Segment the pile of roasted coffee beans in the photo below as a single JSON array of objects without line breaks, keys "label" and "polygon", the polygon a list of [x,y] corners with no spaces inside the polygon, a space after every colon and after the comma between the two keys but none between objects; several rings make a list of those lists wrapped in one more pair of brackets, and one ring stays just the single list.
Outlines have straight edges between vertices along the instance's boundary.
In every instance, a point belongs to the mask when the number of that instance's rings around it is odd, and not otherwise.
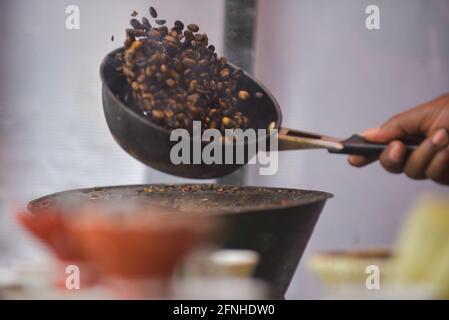
[{"label": "pile of roasted coffee beans", "polygon": [[[157,12],[152,6],[149,13],[157,26],[153,26],[148,18],[144,17],[139,20],[135,17],[139,14],[134,11],[130,23],[133,28],[126,31],[125,51],[115,54],[117,70],[125,76],[132,89],[132,95],[142,110],[144,116],[167,129],[183,128],[191,130],[193,120],[202,121],[202,131],[214,127],[222,132],[226,129],[247,128],[249,120],[238,109],[239,100],[243,102],[252,98],[251,93],[236,88],[238,80],[242,74],[241,70],[233,70],[229,67],[225,58],[217,56],[214,46],[209,44],[208,36],[204,33],[199,33],[199,27],[194,24],[186,25],[178,20],[170,30],[165,25],[166,21],[158,18]],[[256,93],[253,98],[261,98],[261,93]]]}]

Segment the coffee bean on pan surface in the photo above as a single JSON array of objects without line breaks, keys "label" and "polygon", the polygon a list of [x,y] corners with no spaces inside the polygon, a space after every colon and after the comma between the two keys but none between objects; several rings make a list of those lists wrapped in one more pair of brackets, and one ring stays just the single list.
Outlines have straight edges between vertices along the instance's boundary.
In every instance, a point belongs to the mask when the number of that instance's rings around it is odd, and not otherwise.
[{"label": "coffee bean on pan surface", "polygon": [[150,7],[149,10],[151,17],[154,18],[154,19],[158,17],[158,14],[155,8],[154,7]]},{"label": "coffee bean on pan surface", "polygon": [[221,78],[226,79],[230,76],[230,70],[227,68],[225,68],[221,70],[220,73]]},{"label": "coffee bean on pan surface", "polygon": [[265,95],[261,92],[256,92],[255,97],[259,99],[263,98],[264,96]]},{"label": "coffee bean on pan surface", "polygon": [[250,94],[246,91],[244,90],[242,90],[238,92],[238,98],[242,101],[246,101],[250,99],[251,98]]},{"label": "coffee bean on pan surface", "polygon": [[160,25],[164,25],[166,22],[166,20],[162,19],[157,19],[155,20],[156,24]]},{"label": "coffee bean on pan surface", "polygon": [[139,13],[135,10],[133,10],[133,12],[131,14],[132,17],[136,17],[138,14]]}]

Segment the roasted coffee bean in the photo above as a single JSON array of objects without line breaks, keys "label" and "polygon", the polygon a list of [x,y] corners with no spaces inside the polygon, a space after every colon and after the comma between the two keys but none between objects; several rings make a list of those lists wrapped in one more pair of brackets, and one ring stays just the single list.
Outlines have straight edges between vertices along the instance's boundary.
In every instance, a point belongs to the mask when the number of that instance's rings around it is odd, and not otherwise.
[{"label": "roasted coffee bean", "polygon": [[185,67],[190,68],[196,65],[197,64],[195,60],[190,58],[184,58],[183,60],[182,58],[182,63],[183,63]]},{"label": "roasted coffee bean", "polygon": [[218,129],[218,125],[216,121],[211,121],[209,125],[209,128],[214,129]]},{"label": "roasted coffee bean", "polygon": [[167,109],[163,111],[165,112],[164,113],[167,119],[168,117],[169,119],[173,118],[174,114],[175,113],[171,110]]},{"label": "roasted coffee bean", "polygon": [[157,19],[155,20],[156,24],[161,25],[165,25],[166,24],[166,20],[162,19]]},{"label": "roasted coffee bean", "polygon": [[225,128],[234,128],[236,125],[235,121],[230,118],[225,116],[225,117],[222,118],[222,122]]},{"label": "roasted coffee bean", "polygon": [[250,99],[251,98],[250,94],[246,91],[244,90],[242,90],[238,92],[238,98],[242,101],[246,101]]},{"label": "roasted coffee bean", "polygon": [[167,86],[172,87],[176,85],[176,84],[175,80],[171,79],[167,79],[165,82]]},{"label": "roasted coffee bean", "polygon": [[174,38],[178,39],[178,33],[175,28],[171,28],[173,29],[169,32],[169,35],[173,37]]},{"label": "roasted coffee bean", "polygon": [[198,60],[200,57],[198,53],[191,49],[186,49],[188,50],[185,50],[182,54],[183,57],[190,58],[194,60]]},{"label": "roasted coffee bean", "polygon": [[204,35],[200,34],[196,34],[195,36],[194,34],[194,40],[198,42],[205,42],[206,37],[205,39]]},{"label": "roasted coffee bean", "polygon": [[152,57],[147,61],[151,64],[156,64],[161,62],[161,54],[158,52],[157,52],[152,55]]},{"label": "roasted coffee bean", "polygon": [[151,114],[152,114],[153,119],[157,121],[162,121],[165,117],[165,115],[163,111],[159,110],[153,110]]},{"label": "roasted coffee bean", "polygon": [[142,21],[143,26],[145,26],[145,30],[150,30],[152,27],[148,19],[149,18],[144,17],[141,19]]},{"label": "roasted coffee bean", "polygon": [[145,74],[143,73],[141,74],[137,77],[137,82],[140,83],[144,82],[146,78]]},{"label": "roasted coffee bean", "polygon": [[154,40],[156,41],[160,40],[160,39],[162,36],[160,32],[157,30],[153,29],[151,30],[147,33],[147,34],[149,38]]},{"label": "roasted coffee bean", "polygon": [[189,41],[193,40],[194,38],[194,34],[191,32],[193,31],[187,30],[185,32],[184,30],[184,35],[186,40]]},{"label": "roasted coffee bean", "polygon": [[154,102],[154,96],[150,93],[143,93],[142,96],[142,98],[146,99],[150,101]]},{"label": "roasted coffee bean", "polygon": [[233,72],[231,77],[234,79],[238,79],[243,73],[242,70],[238,69],[239,70],[236,70]]},{"label": "roasted coffee bean", "polygon": [[188,76],[192,74],[192,70],[190,69],[186,69],[184,72],[184,77],[190,77]]},{"label": "roasted coffee bean", "polygon": [[201,110],[197,107],[193,106],[190,106],[188,109],[189,113],[192,115],[193,119],[198,119],[200,115]]},{"label": "roasted coffee bean", "polygon": [[176,20],[175,23],[176,28],[178,28],[181,32],[184,28],[184,24],[179,20]]},{"label": "roasted coffee bean", "polygon": [[153,105],[152,105],[150,101],[146,99],[142,99],[141,103],[142,107],[145,111],[147,111],[151,110]]},{"label": "roasted coffee bean", "polygon": [[194,24],[190,24],[186,27],[191,31],[194,32],[198,32],[199,30],[199,29],[198,25]]},{"label": "roasted coffee bean", "polygon": [[[230,68],[226,59],[217,55],[215,46],[208,44],[209,40],[206,34],[199,33],[199,27],[194,24],[188,25],[186,30],[184,24],[178,19],[170,30],[166,25],[153,28],[148,19],[144,17],[140,22],[136,19],[131,20],[132,29],[127,30],[124,52],[117,53],[114,65],[115,70],[123,75],[129,84],[131,96],[141,108],[143,115],[152,121],[169,130],[179,128],[192,129],[192,120],[198,120],[202,121],[202,131],[208,128],[219,129],[223,134],[225,129],[247,128],[250,120],[238,110],[239,101],[248,101],[253,95],[249,92],[238,88],[238,80],[243,74],[241,70]],[[166,23],[161,19],[157,19],[156,24]],[[123,99],[128,104],[128,94]]]},{"label": "roasted coffee bean", "polygon": [[206,69],[209,65],[209,61],[207,59],[203,59],[199,61],[198,60],[198,65],[201,67],[206,67]]},{"label": "roasted coffee bean", "polygon": [[225,68],[227,64],[227,59],[223,57],[222,56],[219,60],[220,67]]},{"label": "roasted coffee bean", "polygon": [[187,101],[191,102],[192,103],[197,103],[200,97],[199,94],[195,93],[196,94],[192,94],[188,96],[187,97]]},{"label": "roasted coffee bean", "polygon": [[176,38],[170,35],[166,35],[168,36],[165,36],[164,41],[166,41],[170,43],[171,44],[177,44],[178,42]]},{"label": "roasted coffee bean", "polygon": [[230,116],[232,115],[232,111],[227,103],[225,103],[222,107],[221,114],[224,116]]},{"label": "roasted coffee bean", "polygon": [[168,66],[164,64],[163,63],[160,67],[160,71],[164,73],[167,73],[168,71]]},{"label": "roasted coffee bean", "polygon": [[136,66],[140,68],[145,68],[147,66],[148,62],[146,59],[140,59],[136,61]]},{"label": "roasted coffee bean", "polygon": [[196,80],[192,80],[189,85],[189,92],[195,92],[196,88],[197,90],[198,85],[198,81]]},{"label": "roasted coffee bean", "polygon": [[218,117],[220,115],[220,111],[217,109],[210,109],[208,114],[210,118],[214,118],[214,119]]},{"label": "roasted coffee bean", "polygon": [[185,121],[183,120],[187,119],[187,117],[185,113],[178,113],[176,116],[179,121]]},{"label": "roasted coffee bean", "polygon": [[138,91],[139,89],[139,85],[137,81],[133,81],[131,84],[131,86],[133,90],[134,91]]},{"label": "roasted coffee bean", "polygon": [[129,68],[126,66],[125,65],[122,69],[123,74],[129,79],[134,79],[136,76],[134,72]]},{"label": "roasted coffee bean", "polygon": [[213,79],[211,82],[210,80],[209,86],[210,90],[215,91],[217,90],[217,85],[215,81]]},{"label": "roasted coffee bean", "polygon": [[162,37],[165,37],[169,32],[168,27],[166,26],[162,26],[158,28],[159,32],[161,33]]},{"label": "roasted coffee bean", "polygon": [[158,14],[155,8],[154,7],[150,7],[149,10],[149,12],[152,18],[156,19],[158,16]]},{"label": "roasted coffee bean", "polygon": [[144,29],[144,27],[140,22],[140,21],[134,18],[130,20],[130,24],[133,28],[138,29]]},{"label": "roasted coffee bean", "polygon": [[139,86],[139,90],[140,92],[144,92],[148,91],[148,87],[146,83],[140,83]]},{"label": "roasted coffee bean", "polygon": [[230,70],[227,68],[225,68],[221,70],[220,73],[221,78],[226,79],[230,76]]},{"label": "roasted coffee bean", "polygon": [[171,56],[175,56],[178,53],[179,49],[176,45],[169,43],[167,44],[166,45],[166,49],[167,53]]},{"label": "roasted coffee bean", "polygon": [[115,39],[114,35],[112,35],[111,37],[111,41],[112,43]]}]

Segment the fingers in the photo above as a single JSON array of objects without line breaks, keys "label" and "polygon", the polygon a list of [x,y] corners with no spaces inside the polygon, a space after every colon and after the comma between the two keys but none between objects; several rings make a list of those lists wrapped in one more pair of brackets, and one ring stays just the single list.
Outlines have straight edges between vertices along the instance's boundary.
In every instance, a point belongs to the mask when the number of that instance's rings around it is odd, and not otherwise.
[{"label": "fingers", "polygon": [[378,159],[373,159],[362,156],[351,155],[348,159],[349,164],[355,167],[359,167],[358,168],[366,166],[372,163]]},{"label": "fingers", "polygon": [[398,141],[392,141],[385,150],[380,156],[379,160],[384,169],[391,173],[398,174],[403,172],[405,167],[407,151],[406,146],[402,142]]},{"label": "fingers", "polygon": [[398,139],[423,136],[429,129],[436,113],[436,109],[431,107],[431,105],[423,105],[396,115],[379,128],[370,129],[364,132],[364,137],[373,142],[387,142]]},{"label": "fingers", "polygon": [[[362,135],[369,141],[380,143],[390,143],[386,149],[379,158],[381,165],[388,171],[392,173],[404,173],[411,178],[416,179],[430,179],[442,184],[449,184],[449,135],[448,131],[449,111],[449,95],[446,95],[412,109],[396,115],[380,127],[365,131]],[[359,156],[350,156],[348,160],[350,164],[356,167],[362,167],[374,162],[375,159],[371,159]],[[401,141],[422,141],[417,149],[412,153],[407,152],[407,148]]]},{"label": "fingers", "polygon": [[447,147],[449,143],[449,135],[445,129],[439,129],[430,137],[423,141],[420,145],[410,156],[406,164],[404,171],[408,177],[413,179],[420,180],[428,178],[426,172],[428,167],[435,157],[439,152]]},{"label": "fingers", "polygon": [[426,171],[426,176],[436,182],[442,184],[449,185],[449,147],[439,152],[433,159],[428,167]]},{"label": "fingers", "polygon": [[[378,159],[374,157],[359,156],[357,155],[350,155],[348,158],[348,163],[353,166],[356,167],[360,168],[368,165],[376,161]],[[366,130],[364,132],[360,133],[361,136],[366,137],[374,134],[381,128],[374,128]]]},{"label": "fingers", "polygon": [[[449,132],[445,129],[440,129],[427,139],[409,156],[407,154],[407,148],[401,141],[392,141],[378,159],[385,170],[391,173],[397,174],[404,173],[409,177],[416,180],[429,179],[441,184],[449,185]],[[363,167],[375,161],[377,159],[371,159],[361,156],[355,156],[353,155],[348,158],[350,164],[356,167]]]},{"label": "fingers", "polygon": [[[402,172],[405,157],[406,153],[405,146],[398,141],[390,143],[390,144],[379,159],[383,166],[389,171],[394,173],[398,173]],[[363,167],[368,165],[378,160],[377,158],[373,157],[350,155],[348,159],[349,164],[355,167]],[[368,139],[372,141],[371,137],[379,137],[379,133],[381,130],[381,128],[371,128],[361,133],[361,135]],[[399,167],[398,162],[402,165]]]},{"label": "fingers", "polygon": [[392,173],[402,173],[404,170],[405,162],[407,153],[406,146],[402,142],[398,141],[392,141],[378,159],[376,158],[370,158],[362,156],[357,156],[353,155],[349,156],[348,161],[352,166],[357,167],[363,167],[368,165],[378,160],[379,160],[382,166],[388,171]]}]

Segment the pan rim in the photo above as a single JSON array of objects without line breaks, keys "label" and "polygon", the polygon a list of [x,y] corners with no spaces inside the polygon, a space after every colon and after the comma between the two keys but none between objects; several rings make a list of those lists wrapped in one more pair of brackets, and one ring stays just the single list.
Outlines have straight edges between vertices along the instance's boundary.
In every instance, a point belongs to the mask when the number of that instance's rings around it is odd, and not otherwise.
[{"label": "pan rim", "polygon": [[275,190],[302,192],[311,193],[320,196],[315,199],[290,200],[286,205],[268,205],[264,207],[245,207],[241,210],[227,209],[216,211],[217,215],[241,214],[254,213],[258,213],[275,210],[281,210],[306,205],[310,205],[326,201],[334,197],[334,195],[330,193],[322,191],[290,188],[265,187],[257,186],[239,186],[204,183],[186,183],[182,184],[170,183],[161,183],[159,184],[137,184],[125,185],[109,186],[85,188],[73,189],[66,190],[47,195],[30,201],[27,205],[27,209],[31,212],[35,211],[37,204],[56,198],[59,196],[77,192],[85,193],[97,190],[118,189],[133,189],[149,187],[182,187],[191,186],[225,188],[234,188],[236,187],[248,190],[254,190],[258,189],[274,191]]}]

